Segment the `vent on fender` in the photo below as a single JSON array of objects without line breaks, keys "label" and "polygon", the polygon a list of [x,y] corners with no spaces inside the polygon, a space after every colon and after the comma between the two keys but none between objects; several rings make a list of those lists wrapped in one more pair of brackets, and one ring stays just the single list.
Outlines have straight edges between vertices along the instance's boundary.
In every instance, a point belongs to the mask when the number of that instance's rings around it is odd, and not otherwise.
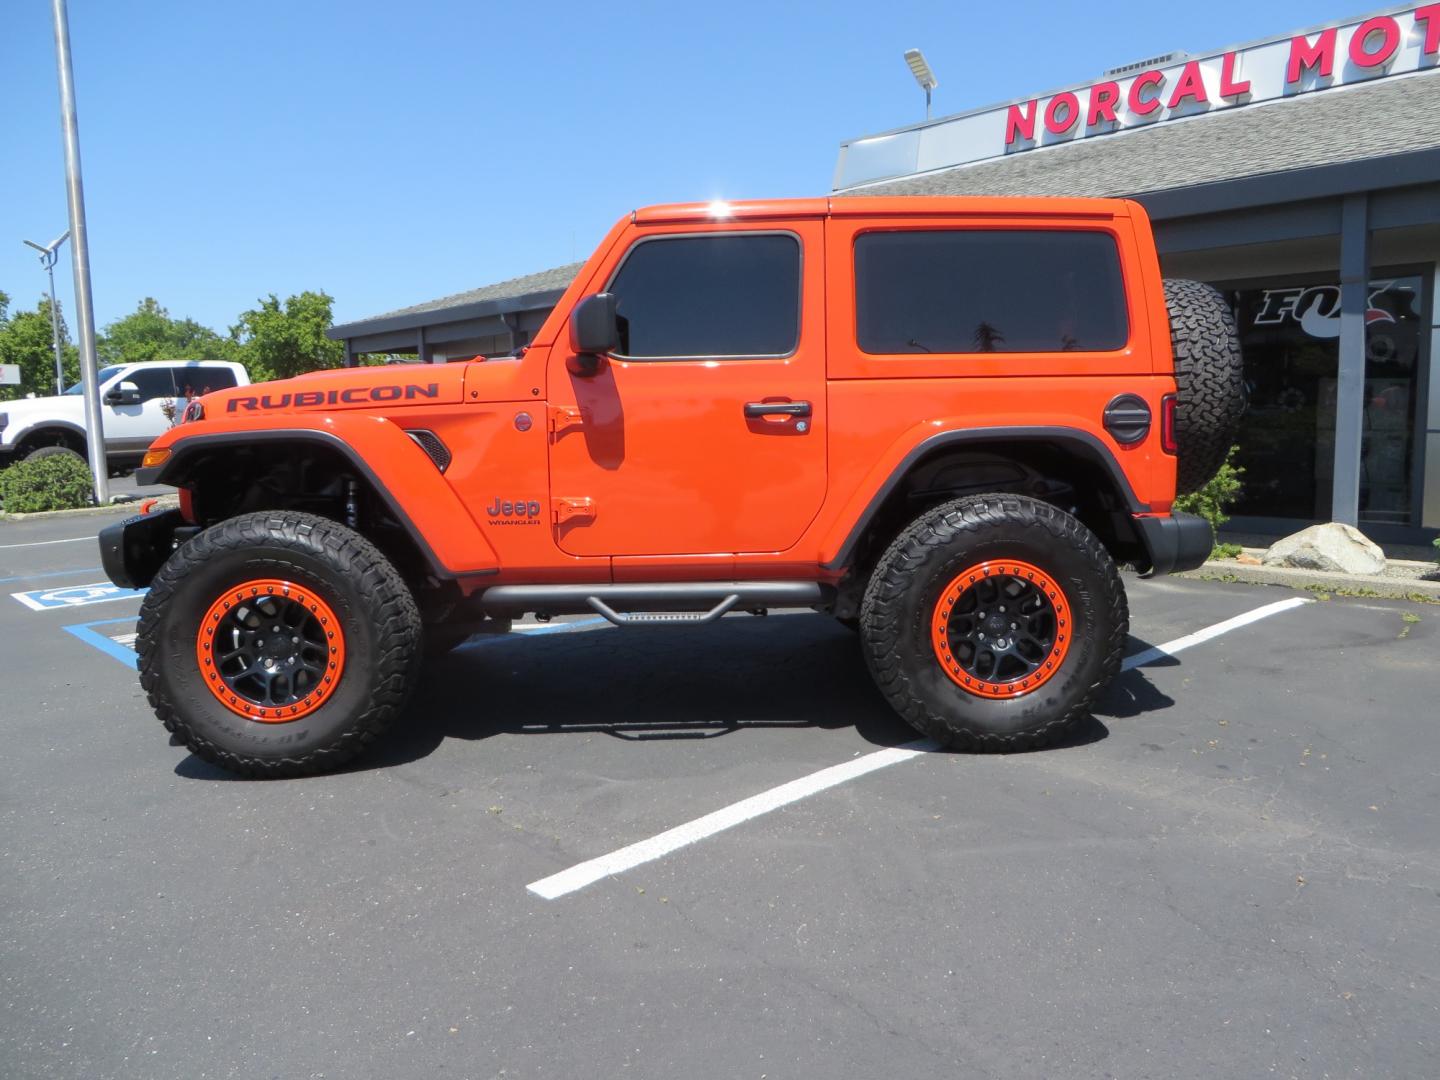
[{"label": "vent on fender", "polygon": [[410,429],[406,432],[427,454],[440,472],[444,473],[451,463],[452,455],[441,439],[432,431],[425,429]]}]

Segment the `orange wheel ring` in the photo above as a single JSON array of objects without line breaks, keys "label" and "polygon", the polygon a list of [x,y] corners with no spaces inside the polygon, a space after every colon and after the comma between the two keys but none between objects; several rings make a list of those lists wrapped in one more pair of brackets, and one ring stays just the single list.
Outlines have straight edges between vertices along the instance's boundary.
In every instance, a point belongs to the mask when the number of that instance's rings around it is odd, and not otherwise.
[{"label": "orange wheel ring", "polygon": [[949,678],[963,690],[977,696],[994,699],[1015,698],[1033,692],[1056,674],[1068,652],[1073,632],[1071,612],[1064,591],[1052,577],[1029,563],[1011,560],[991,560],[964,569],[944,588],[931,613],[931,639],[936,659]]},{"label": "orange wheel ring", "polygon": [[197,660],[204,685],[220,703],[236,715],[267,723],[281,723],[299,719],[319,709],[337,690],[346,660],[342,624],[332,608],[312,590],[281,579],[254,579],[229,588],[217,598],[202,618],[197,634]]}]

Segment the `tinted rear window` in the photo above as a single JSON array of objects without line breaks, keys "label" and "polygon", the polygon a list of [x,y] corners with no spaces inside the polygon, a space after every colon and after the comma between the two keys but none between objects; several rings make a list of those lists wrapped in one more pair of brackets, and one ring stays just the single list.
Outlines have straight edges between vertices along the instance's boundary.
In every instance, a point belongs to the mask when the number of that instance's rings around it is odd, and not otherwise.
[{"label": "tinted rear window", "polygon": [[799,340],[800,253],[798,239],[788,234],[718,235],[642,241],[631,250],[609,288],[617,297],[621,337],[619,354],[636,358],[778,356],[792,352]]},{"label": "tinted rear window", "polygon": [[213,391],[235,387],[237,383],[232,369],[206,366],[182,369],[176,372],[176,382],[182,396],[199,396]]},{"label": "tinted rear window", "polygon": [[857,342],[865,353],[892,354],[1081,351],[1108,351],[1124,347],[1128,338],[1128,322],[1117,246],[1111,236],[1101,232],[1041,231],[936,230],[866,233],[855,242]]}]

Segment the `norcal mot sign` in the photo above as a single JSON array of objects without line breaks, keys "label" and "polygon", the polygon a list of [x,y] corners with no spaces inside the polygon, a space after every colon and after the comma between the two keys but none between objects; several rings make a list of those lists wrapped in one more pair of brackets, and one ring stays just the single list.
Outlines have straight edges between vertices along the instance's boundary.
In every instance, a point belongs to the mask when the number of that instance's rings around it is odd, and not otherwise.
[{"label": "norcal mot sign", "polygon": [[1380,13],[1201,56],[1173,54],[1112,71],[1096,82],[843,144],[834,183],[836,188],[974,162],[1182,118],[1434,68],[1440,61],[1440,6],[1440,2],[1389,9]]},{"label": "norcal mot sign", "polygon": [[1281,40],[1161,67],[1147,67],[1123,79],[1113,79],[1008,106],[1006,113],[1005,150],[1030,149],[1044,141],[1077,138],[1221,108],[1232,107],[1433,66],[1440,51],[1440,2],[1393,14],[1380,14],[1356,23],[1328,27]]}]

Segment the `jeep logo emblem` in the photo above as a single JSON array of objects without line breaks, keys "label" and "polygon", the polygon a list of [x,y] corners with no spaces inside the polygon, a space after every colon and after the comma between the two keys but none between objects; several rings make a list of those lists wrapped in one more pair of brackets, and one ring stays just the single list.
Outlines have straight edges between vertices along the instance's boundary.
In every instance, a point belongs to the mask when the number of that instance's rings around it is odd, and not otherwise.
[{"label": "jeep logo emblem", "polygon": [[485,511],[492,524],[517,525],[538,524],[541,512],[541,503],[536,500],[505,500],[495,497]]}]

